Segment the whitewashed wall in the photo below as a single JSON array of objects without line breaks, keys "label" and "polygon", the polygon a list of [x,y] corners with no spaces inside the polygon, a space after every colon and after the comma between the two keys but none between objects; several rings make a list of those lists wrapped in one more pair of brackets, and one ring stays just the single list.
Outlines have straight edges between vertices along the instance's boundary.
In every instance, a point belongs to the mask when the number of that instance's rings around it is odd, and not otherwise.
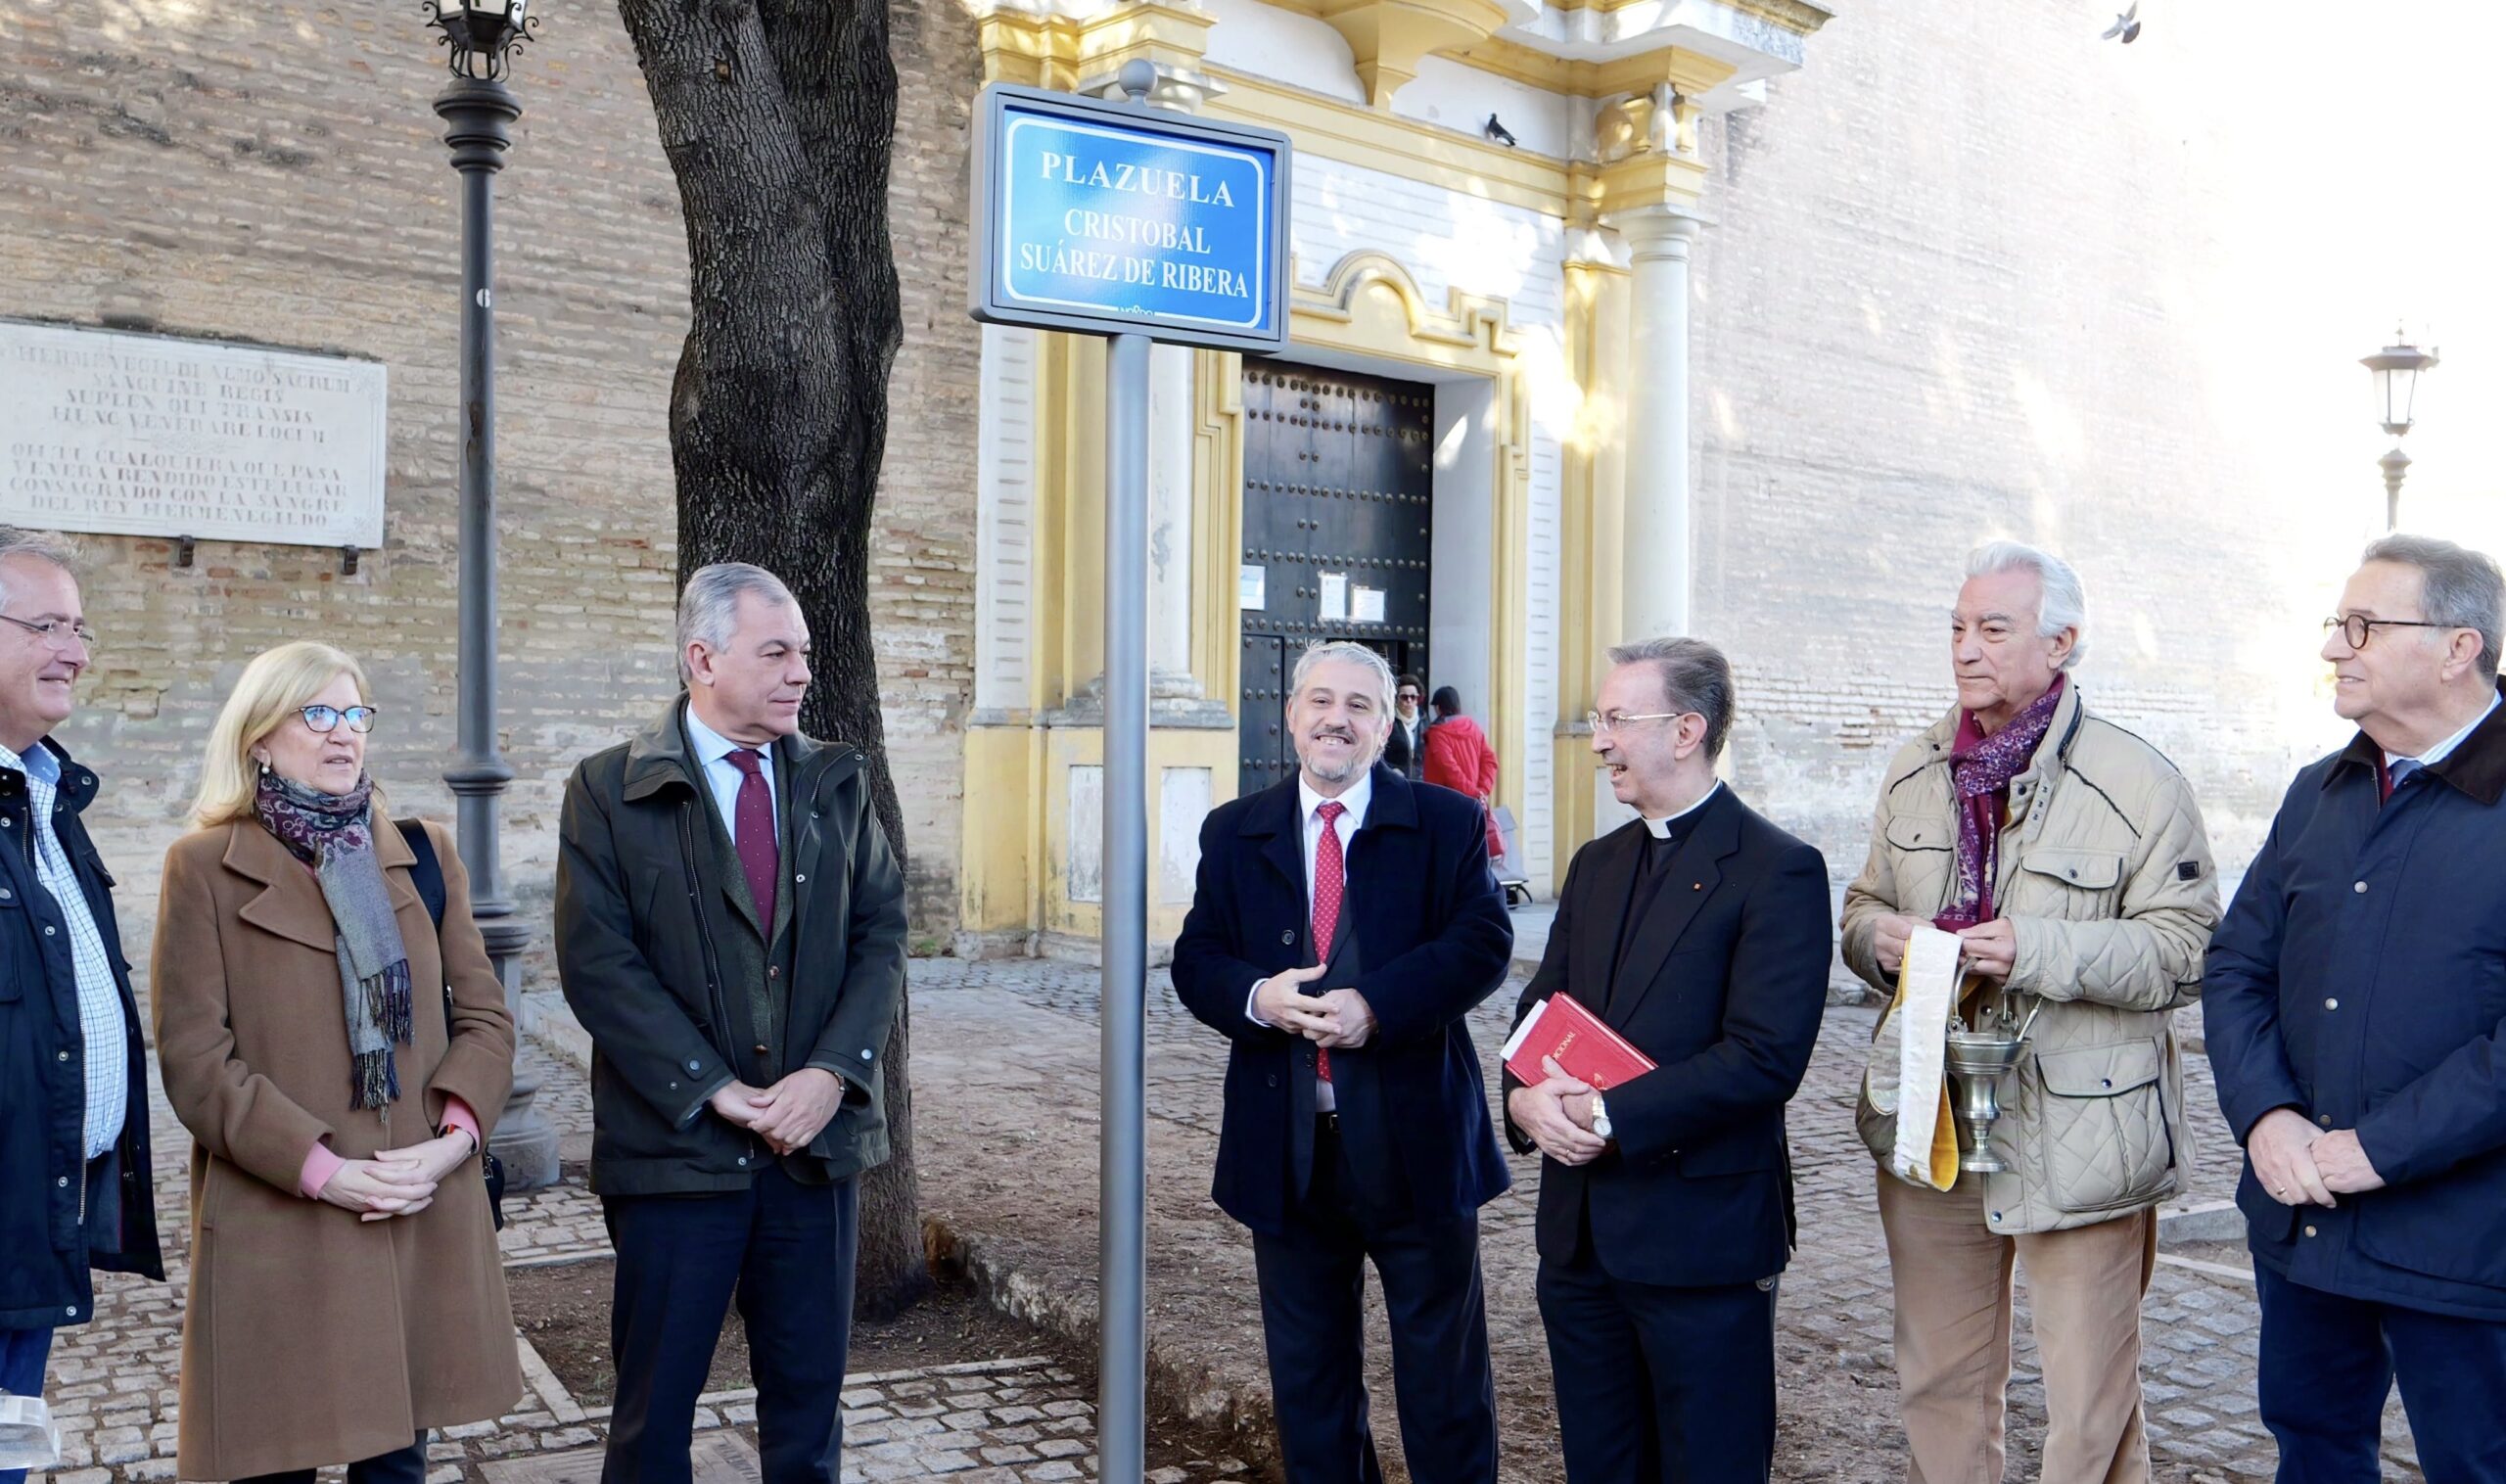
[{"label": "whitewashed wall", "polygon": [[[1550,878],[1555,843],[1551,796],[1557,714],[1559,521],[1562,436],[1573,417],[1573,390],[1564,380],[1562,345],[1564,227],[1561,219],[1300,153],[1295,162],[1292,246],[1300,284],[1320,287],[1333,265],[1357,251],[1383,252],[1410,272],[1431,308],[1442,311],[1454,290],[1505,301],[1527,378],[1532,411],[1527,462],[1529,478],[1529,693],[1521,734],[1497,742],[1509,766],[1523,769],[1525,807],[1518,822],[1526,869],[1536,883]],[[1488,696],[1466,696],[1468,710],[1485,719]],[[1386,374],[1416,376],[1416,369],[1387,365]]]},{"label": "whitewashed wall", "polygon": [[974,708],[979,715],[1021,709],[1027,705],[1032,641],[1035,391],[1036,332],[988,324],[983,330],[978,464],[978,582]]}]

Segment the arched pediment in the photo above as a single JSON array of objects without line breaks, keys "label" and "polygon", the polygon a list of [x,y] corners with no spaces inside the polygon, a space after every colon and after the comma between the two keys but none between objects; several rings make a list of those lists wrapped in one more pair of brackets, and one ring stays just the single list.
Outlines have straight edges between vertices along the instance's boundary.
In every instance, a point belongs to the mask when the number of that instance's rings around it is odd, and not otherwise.
[{"label": "arched pediment", "polygon": [[1408,269],[1386,253],[1370,249],[1350,253],[1333,265],[1320,288],[1296,287],[1292,308],[1296,315],[1329,321],[1347,328],[1339,338],[1391,349],[1405,341],[1413,357],[1420,346],[1437,348],[1449,353],[1432,358],[1512,357],[1516,352],[1507,301],[1453,289],[1442,308],[1433,307]]}]

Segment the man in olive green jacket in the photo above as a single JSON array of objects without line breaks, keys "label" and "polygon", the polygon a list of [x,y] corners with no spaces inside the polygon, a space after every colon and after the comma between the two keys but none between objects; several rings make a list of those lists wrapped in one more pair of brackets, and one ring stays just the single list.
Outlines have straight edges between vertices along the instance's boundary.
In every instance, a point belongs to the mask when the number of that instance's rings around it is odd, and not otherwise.
[{"label": "man in olive green jacket", "polygon": [[761,568],[721,563],[692,576],[679,605],[680,669],[689,692],[636,738],[585,760],[569,782],[562,815],[555,942],[565,996],[593,1042],[593,1181],[619,1259],[612,1330],[619,1385],[603,1476],[607,1484],[689,1481],[692,1417],[724,1316],[737,1293],[758,1387],[762,1474],[768,1484],[834,1484],[840,1467],[842,1376],[851,1311],[857,1216],[855,1177],[888,1158],[880,1062],[903,995],[905,923],[902,876],[874,810],[860,752],[799,735],[799,709],[810,679],[808,626],[788,588]]},{"label": "man in olive green jacket", "polygon": [[2003,1472],[2002,1414],[2009,1368],[2012,1258],[2025,1263],[2050,1412],[2042,1476],[2092,1484],[2149,1476],[2138,1375],[2139,1309],[2118,1296],[2145,1293],[2156,1251],[2156,1204],[2182,1189],[2193,1159],[2171,1009],[2197,997],[2204,950],[2220,908],[2211,857],[2190,785],[2156,748],[2090,712],[2067,672],[2079,661],[2085,605],[2076,575],[2057,557],[2012,541],[1974,551],[1951,623],[1960,707],[1899,750],[1884,775],[1866,865],[1844,898],[1841,951],[1854,973],[1890,995],[1912,931],[1928,924],[1960,934],[1966,968],[2033,1018],[2026,1050],[2003,1089],[1993,1138],[2008,1172],[1965,1175],[1946,1193],[1903,1183],[1883,1168],[1894,1125],[1863,1107],[1863,1136],[1884,1162],[1877,1182],[1897,1294],[1897,1360],[1912,1458],[1909,1478],[1926,1484],[1998,1484]]}]

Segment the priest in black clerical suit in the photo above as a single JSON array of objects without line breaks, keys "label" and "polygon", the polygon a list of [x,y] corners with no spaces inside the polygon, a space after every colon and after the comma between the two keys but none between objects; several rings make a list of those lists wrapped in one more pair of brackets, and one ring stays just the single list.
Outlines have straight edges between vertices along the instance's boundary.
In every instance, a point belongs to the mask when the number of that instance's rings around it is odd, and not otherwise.
[{"label": "priest in black clerical suit", "polygon": [[1599,697],[1592,745],[1639,819],[1585,847],[1572,861],[1541,966],[1519,1000],[1516,1020],[1552,994],[1568,992],[1654,1062],[1655,1069],[1601,1092],[1556,1074],[1536,1086],[1506,1079],[1507,1135],[1518,1151],[1544,1153],[1537,1218],[1538,1299],[1551,1343],[1568,1484],[1634,1484],[1677,1476],[1725,1484],[1770,1477],[1775,1427],[1774,1324],[1776,1282],[1793,1243],[1785,1110],[1810,1061],[1824,1008],[1831,953],[1828,873],[1821,854],[1755,813],[1713,771],[1733,716],[1734,686],[1725,657],[1704,641],[1672,638],[1620,647]]}]

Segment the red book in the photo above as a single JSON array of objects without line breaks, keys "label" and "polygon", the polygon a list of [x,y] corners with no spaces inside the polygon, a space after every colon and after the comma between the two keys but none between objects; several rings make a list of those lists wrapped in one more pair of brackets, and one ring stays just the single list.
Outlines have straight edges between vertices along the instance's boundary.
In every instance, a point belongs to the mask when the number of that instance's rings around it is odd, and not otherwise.
[{"label": "red book", "polygon": [[1535,1005],[1505,1044],[1502,1057],[1506,1068],[1524,1084],[1536,1085],[1548,1079],[1543,1058],[1554,1058],[1567,1074],[1603,1092],[1656,1068],[1656,1064],[1568,994],[1560,992]]}]

